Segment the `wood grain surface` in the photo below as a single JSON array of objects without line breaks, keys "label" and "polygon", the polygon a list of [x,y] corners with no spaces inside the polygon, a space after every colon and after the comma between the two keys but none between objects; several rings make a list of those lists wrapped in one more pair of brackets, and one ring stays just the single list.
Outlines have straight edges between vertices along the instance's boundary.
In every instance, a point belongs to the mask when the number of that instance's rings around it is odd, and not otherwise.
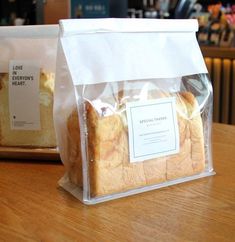
[{"label": "wood grain surface", "polygon": [[92,206],[84,205],[62,189],[58,188],[57,181],[63,175],[64,169],[60,163],[50,162],[28,162],[4,160],[0,161],[0,241],[12,242],[17,241],[46,241],[50,242],[85,241],[115,241],[119,242],[152,241],[206,241],[235,241],[235,127],[221,124],[213,124],[213,156],[216,174],[217,175],[153,191]]}]

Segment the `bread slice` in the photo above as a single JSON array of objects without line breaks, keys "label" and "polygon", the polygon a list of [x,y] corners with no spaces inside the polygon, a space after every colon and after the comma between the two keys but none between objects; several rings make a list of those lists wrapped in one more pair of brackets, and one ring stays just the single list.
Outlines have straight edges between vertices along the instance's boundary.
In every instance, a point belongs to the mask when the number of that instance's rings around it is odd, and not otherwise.
[{"label": "bread slice", "polygon": [[[149,185],[161,183],[170,180],[190,176],[204,171],[205,163],[203,129],[199,108],[195,97],[189,92],[175,94],[177,102],[176,102],[180,139],[180,152],[177,154],[149,160],[142,162],[130,163],[129,159],[128,136],[128,129],[126,128],[125,113],[115,112],[111,115],[107,116],[101,116],[90,102],[85,102],[86,110],[86,122],[88,139],[87,146],[87,157],[89,162],[88,166],[91,196],[93,197],[111,194]],[[82,163],[81,152],[80,131],[77,111],[75,108],[67,120],[68,136],[68,147],[69,173],[70,180],[74,183],[82,187]],[[171,94],[161,93],[161,97],[171,96]]]},{"label": "bread slice", "polygon": [[1,73],[0,76],[0,146],[4,146],[33,147],[56,147],[56,141],[53,120],[53,102],[54,80],[54,73],[49,73],[41,72],[40,77],[40,91],[39,96],[40,110],[40,114],[41,130],[12,130],[10,126],[9,110],[8,81],[8,73]]}]

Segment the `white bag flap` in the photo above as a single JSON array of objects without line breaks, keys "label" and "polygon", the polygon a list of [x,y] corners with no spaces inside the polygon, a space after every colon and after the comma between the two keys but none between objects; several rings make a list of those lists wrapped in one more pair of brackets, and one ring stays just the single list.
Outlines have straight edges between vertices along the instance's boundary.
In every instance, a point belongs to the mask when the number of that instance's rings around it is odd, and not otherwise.
[{"label": "white bag flap", "polygon": [[128,80],[162,78],[171,78],[178,77],[200,73],[208,73],[195,35],[198,28],[198,24],[196,20],[163,20],[141,19],[80,19],[75,20],[60,20],[61,34],[61,43],[74,84],[75,85]]},{"label": "white bag flap", "polygon": [[39,61],[41,68],[51,71],[55,71],[57,48],[59,29],[59,25],[35,25],[33,26],[16,26],[0,27],[0,72],[8,72],[9,64],[9,60],[35,60]]}]

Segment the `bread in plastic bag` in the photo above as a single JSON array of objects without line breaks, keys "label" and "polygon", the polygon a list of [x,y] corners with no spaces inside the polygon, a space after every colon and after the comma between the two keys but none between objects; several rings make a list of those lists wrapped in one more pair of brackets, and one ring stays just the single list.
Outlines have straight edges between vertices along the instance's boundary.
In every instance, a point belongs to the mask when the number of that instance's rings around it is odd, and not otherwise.
[{"label": "bread in plastic bag", "polygon": [[[59,183],[63,187],[85,203],[91,204],[162,187],[214,174],[211,156],[211,138],[212,88],[203,59],[195,37],[197,22],[193,20],[166,21],[162,20],[127,20],[108,19],[95,22],[95,20],[61,20],[61,34],[58,52],[57,72],[54,113],[56,130],[61,157],[66,169],[66,173]],[[171,54],[177,56],[177,60],[172,60]],[[182,53],[186,46],[190,52]],[[154,46],[153,41],[159,42]],[[95,41],[97,46],[91,45]],[[106,47],[106,54],[102,53]],[[157,64],[162,65],[159,70]]]},{"label": "bread in plastic bag", "polygon": [[[0,51],[1,49],[0,61],[0,146],[15,147],[36,147],[45,148],[56,147],[56,140],[53,119],[53,100],[55,73],[56,57],[58,37],[58,25],[44,26],[21,26],[1,27],[0,32]],[[31,69],[36,67],[36,73],[31,76]],[[36,82],[30,87],[31,82]],[[10,91],[13,86],[14,91]],[[34,126],[34,121],[38,123]],[[15,109],[18,110],[16,115]],[[37,117],[33,117],[36,113]]]}]

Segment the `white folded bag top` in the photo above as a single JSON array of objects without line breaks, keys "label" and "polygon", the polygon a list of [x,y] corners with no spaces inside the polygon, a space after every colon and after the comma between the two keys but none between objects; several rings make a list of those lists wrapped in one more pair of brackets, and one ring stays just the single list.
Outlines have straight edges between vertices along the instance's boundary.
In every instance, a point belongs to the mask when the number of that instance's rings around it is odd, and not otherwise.
[{"label": "white folded bag top", "polygon": [[195,33],[198,29],[198,25],[197,20],[163,20],[141,19],[82,19],[78,20],[61,20],[60,25],[61,31],[60,42],[74,85],[90,84],[128,80],[160,78],[170,78],[184,76],[201,73],[207,73],[207,69],[204,62],[196,37]]}]

